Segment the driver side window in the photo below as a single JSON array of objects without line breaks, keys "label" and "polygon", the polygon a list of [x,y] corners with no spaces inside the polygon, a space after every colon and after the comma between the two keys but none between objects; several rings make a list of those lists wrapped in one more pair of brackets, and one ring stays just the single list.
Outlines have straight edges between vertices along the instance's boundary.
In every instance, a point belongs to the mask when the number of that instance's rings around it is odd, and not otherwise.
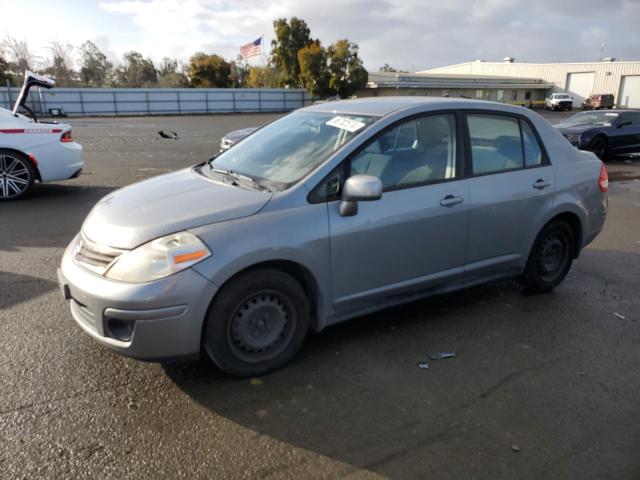
[{"label": "driver side window", "polygon": [[379,135],[352,158],[350,175],[365,174],[377,176],[381,179],[385,190],[422,184],[454,178],[456,173],[456,122],[454,114],[441,114],[439,115],[430,115],[406,121]]}]

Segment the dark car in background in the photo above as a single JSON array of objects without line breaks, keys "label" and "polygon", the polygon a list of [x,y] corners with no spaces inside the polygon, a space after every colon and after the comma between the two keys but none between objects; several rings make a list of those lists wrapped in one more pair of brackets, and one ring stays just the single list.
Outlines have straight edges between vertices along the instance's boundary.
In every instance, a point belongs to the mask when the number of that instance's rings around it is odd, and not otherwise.
[{"label": "dark car in background", "polygon": [[593,94],[582,103],[583,110],[613,109],[614,105],[614,94]]},{"label": "dark car in background", "polygon": [[591,151],[596,154],[602,161],[616,155],[640,152],[640,111],[616,110],[595,112],[583,112],[575,114],[563,122],[554,126],[574,145],[579,149]]}]

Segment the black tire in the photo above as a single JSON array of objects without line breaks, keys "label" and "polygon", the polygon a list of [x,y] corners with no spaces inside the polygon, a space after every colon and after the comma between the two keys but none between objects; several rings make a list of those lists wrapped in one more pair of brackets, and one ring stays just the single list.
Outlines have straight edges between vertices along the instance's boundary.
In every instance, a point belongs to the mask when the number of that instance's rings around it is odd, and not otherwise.
[{"label": "black tire", "polygon": [[573,107],[571,105],[569,108],[568,106],[568,111],[572,111]]},{"label": "black tire", "polygon": [[233,279],[220,290],[209,309],[203,334],[203,346],[208,355],[219,368],[229,374],[239,377],[259,376],[282,367],[292,359],[301,347],[308,331],[310,322],[310,304],[303,288],[293,277],[281,271],[273,269],[261,269],[247,272]]},{"label": "black tire", "polygon": [[587,149],[595,154],[600,160],[605,161],[609,158],[609,151],[607,139],[601,135],[597,135],[599,136],[594,137],[588,145]]},{"label": "black tire", "polygon": [[0,149],[0,201],[12,201],[22,199],[29,191],[33,185],[36,177],[36,172],[32,163],[24,154],[10,150]]},{"label": "black tire", "polygon": [[575,255],[575,236],[571,227],[563,221],[553,221],[544,227],[536,239],[529,256],[524,275],[524,281],[528,291],[535,293],[549,292],[562,282],[570,269]]}]

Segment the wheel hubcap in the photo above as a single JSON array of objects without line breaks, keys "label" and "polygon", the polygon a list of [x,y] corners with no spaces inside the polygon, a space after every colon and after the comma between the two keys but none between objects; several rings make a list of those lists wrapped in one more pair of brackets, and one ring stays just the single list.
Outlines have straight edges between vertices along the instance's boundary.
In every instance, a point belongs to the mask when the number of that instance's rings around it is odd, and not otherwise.
[{"label": "wheel hubcap", "polygon": [[292,313],[292,308],[286,300],[274,292],[262,292],[246,299],[235,311],[229,325],[228,333],[229,345],[237,356],[246,361],[254,363],[270,359],[279,354],[286,347],[295,327],[295,317]]},{"label": "wheel hubcap", "polygon": [[19,196],[28,188],[30,181],[30,174],[28,169],[22,160],[9,155],[0,155],[0,197],[7,198],[11,198]]},{"label": "wheel hubcap", "polygon": [[605,148],[604,141],[600,139],[596,139],[592,145],[592,152],[594,153],[600,158],[604,153]]},{"label": "wheel hubcap", "polygon": [[569,251],[567,241],[565,237],[558,233],[550,233],[544,240],[540,246],[537,257],[537,265],[540,276],[546,281],[551,281],[556,277],[561,274],[567,260]]}]

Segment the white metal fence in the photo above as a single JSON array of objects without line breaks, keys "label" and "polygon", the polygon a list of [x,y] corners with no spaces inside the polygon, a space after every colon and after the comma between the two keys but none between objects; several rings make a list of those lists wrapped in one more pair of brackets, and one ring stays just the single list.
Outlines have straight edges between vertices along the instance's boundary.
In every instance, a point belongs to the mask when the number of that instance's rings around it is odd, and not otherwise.
[{"label": "white metal fence", "polygon": [[[115,115],[193,114],[236,112],[284,112],[305,106],[311,102],[311,97],[304,89],[199,89],[177,88],[170,89],[154,88],[56,88],[48,90],[34,88],[29,95],[27,106],[37,114],[49,114],[52,109],[60,109],[69,116]],[[6,88],[0,88],[0,106],[11,110],[19,92],[19,88]]]}]

